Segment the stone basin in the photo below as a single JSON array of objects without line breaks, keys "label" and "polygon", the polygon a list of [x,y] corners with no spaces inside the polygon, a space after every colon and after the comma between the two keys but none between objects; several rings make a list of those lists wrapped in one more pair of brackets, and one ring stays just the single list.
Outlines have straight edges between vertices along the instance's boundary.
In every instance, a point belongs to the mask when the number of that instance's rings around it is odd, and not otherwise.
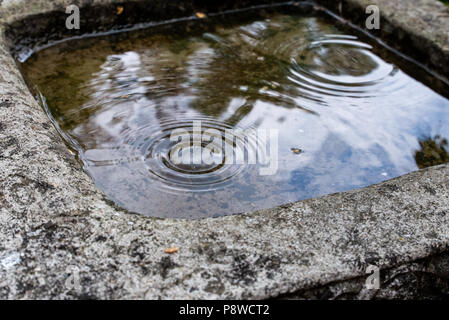
[{"label": "stone basin", "polygon": [[[66,146],[44,111],[30,92],[14,60],[31,47],[44,47],[47,43],[84,34],[128,27],[140,23],[190,16],[197,12],[221,11],[236,7],[236,1],[225,1],[218,7],[210,0],[197,5],[192,1],[165,2],[156,0],[140,1],[76,0],[83,13],[80,31],[55,27],[66,20],[65,8],[73,1],[61,0],[2,0],[0,6],[0,152],[0,298],[22,298],[61,299],[65,298],[130,299],[304,298],[395,298],[438,297],[448,293],[449,193],[449,165],[442,165],[420,170],[370,187],[320,197],[261,211],[216,218],[189,220],[152,218],[130,213],[116,206],[98,189]],[[415,60],[446,82],[449,75],[449,9],[435,0],[379,0],[373,1],[357,0],[323,1],[318,3],[363,29],[366,17],[365,8],[370,3],[380,7],[382,28],[371,33],[388,45]],[[380,268],[381,284],[377,290],[365,288],[367,268],[373,265]],[[239,1],[239,8],[271,1]],[[67,281],[76,276],[80,286],[70,286]],[[166,249],[177,247],[177,253]]]}]

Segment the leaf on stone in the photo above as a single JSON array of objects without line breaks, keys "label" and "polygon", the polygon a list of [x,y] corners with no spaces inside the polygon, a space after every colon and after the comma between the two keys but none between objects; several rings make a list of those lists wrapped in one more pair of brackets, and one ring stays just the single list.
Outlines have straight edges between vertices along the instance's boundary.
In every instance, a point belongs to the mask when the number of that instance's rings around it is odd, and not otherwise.
[{"label": "leaf on stone", "polygon": [[177,253],[179,249],[176,247],[170,247],[172,248],[168,248],[164,250],[164,252],[170,254]]}]

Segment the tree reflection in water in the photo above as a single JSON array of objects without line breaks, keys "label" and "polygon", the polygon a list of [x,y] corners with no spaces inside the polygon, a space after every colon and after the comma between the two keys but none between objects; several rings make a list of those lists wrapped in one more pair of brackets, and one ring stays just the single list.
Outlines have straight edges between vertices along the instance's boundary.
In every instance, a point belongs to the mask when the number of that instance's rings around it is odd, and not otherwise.
[{"label": "tree reflection in water", "polygon": [[438,135],[433,138],[428,138],[424,140],[419,141],[420,146],[420,150],[416,150],[414,155],[417,166],[421,169],[432,166],[443,164],[449,162],[449,154],[447,150],[448,144],[448,140]]}]

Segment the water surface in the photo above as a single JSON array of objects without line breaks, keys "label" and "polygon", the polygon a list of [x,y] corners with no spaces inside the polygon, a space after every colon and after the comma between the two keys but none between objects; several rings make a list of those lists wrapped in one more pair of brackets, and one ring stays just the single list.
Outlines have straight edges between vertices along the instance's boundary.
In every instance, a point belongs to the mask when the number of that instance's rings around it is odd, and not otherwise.
[{"label": "water surface", "polygon": [[[257,11],[252,13],[252,20],[230,15],[198,22],[178,23],[160,30],[156,28],[102,38],[72,41],[40,51],[22,65],[27,81],[34,86],[70,145],[77,150],[86,170],[98,186],[117,204],[131,211],[159,217],[194,218],[217,216],[271,207],[317,196],[371,185],[448,159],[444,137],[449,137],[449,101],[404,72],[416,67],[392,55],[386,58],[359,34],[340,26],[331,19],[317,15],[290,14]],[[259,175],[260,164],[230,165],[222,159],[215,165],[174,166],[169,154],[175,143],[169,139],[171,131],[181,128],[190,131],[193,121],[201,121],[203,130],[214,128],[224,135],[225,129],[279,129],[278,171],[274,176]],[[235,152],[254,153],[256,148],[250,142],[247,146],[229,143]],[[430,76],[421,70],[417,75]]]}]

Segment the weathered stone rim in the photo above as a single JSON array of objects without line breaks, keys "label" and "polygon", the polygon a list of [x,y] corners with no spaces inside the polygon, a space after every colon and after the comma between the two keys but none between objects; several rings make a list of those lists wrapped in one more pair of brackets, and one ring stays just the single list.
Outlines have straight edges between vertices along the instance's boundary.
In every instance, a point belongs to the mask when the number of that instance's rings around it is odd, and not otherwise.
[{"label": "weathered stone rim", "polygon": [[[368,188],[330,195],[272,209],[235,216],[193,221],[152,218],[129,214],[111,205],[75,161],[51,126],[47,117],[29,92],[8,50],[10,44],[3,38],[0,43],[0,107],[0,137],[6,138],[0,158],[0,206],[0,238],[5,245],[0,250],[0,298],[65,298],[69,297],[126,298],[265,298],[362,276],[368,264],[377,264],[383,269],[400,265],[447,250],[449,246],[449,165],[444,165],[415,172]],[[0,0],[0,19],[9,26],[27,17],[63,8],[70,0],[47,1],[30,0],[23,4],[4,8]],[[440,63],[439,57],[449,58],[448,41],[443,37],[433,41],[430,62],[420,61],[434,67]],[[78,267],[84,275],[79,292],[65,286],[68,265]],[[407,15],[412,16],[414,9],[406,4],[407,0],[398,0],[395,5],[387,5],[388,0],[377,0],[378,6],[385,11],[384,19],[393,25],[391,15],[396,5],[408,9]],[[353,11],[363,13],[364,0],[342,1]],[[414,4],[417,8],[428,5],[435,10],[440,10],[442,5],[429,5],[434,0],[419,0]],[[77,1],[79,5],[122,3],[127,1]],[[180,246],[179,253],[170,257],[162,250],[172,245]],[[13,269],[5,261],[16,261]],[[449,25],[447,18],[441,28]],[[406,34],[413,39],[413,31]],[[158,4],[157,0],[146,2]]]}]

